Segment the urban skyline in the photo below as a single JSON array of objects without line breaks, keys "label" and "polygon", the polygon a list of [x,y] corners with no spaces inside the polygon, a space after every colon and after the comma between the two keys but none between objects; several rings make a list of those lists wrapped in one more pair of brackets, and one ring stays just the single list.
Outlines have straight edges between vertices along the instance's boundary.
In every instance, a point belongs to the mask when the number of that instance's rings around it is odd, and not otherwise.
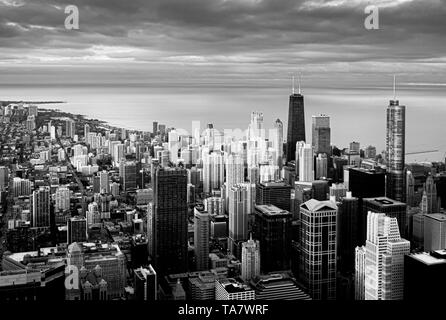
[{"label": "urban skyline", "polygon": [[[194,301],[256,300],[255,309],[263,315],[271,300],[335,300],[339,301],[432,299],[434,291],[444,290],[442,276],[446,270],[446,158],[441,108],[446,98],[441,92],[446,80],[442,28],[435,28],[445,9],[438,0],[378,0],[374,3],[364,0],[212,0],[170,0],[89,2],[80,0],[73,4],[47,0],[0,0],[0,159],[0,302],[55,301],[169,301],[173,304]],[[202,306],[207,317],[221,311],[226,317],[228,305],[218,310]],[[434,153],[438,158],[422,161],[412,160],[413,154],[422,157]],[[178,315],[184,315],[188,306],[178,308]]]}]

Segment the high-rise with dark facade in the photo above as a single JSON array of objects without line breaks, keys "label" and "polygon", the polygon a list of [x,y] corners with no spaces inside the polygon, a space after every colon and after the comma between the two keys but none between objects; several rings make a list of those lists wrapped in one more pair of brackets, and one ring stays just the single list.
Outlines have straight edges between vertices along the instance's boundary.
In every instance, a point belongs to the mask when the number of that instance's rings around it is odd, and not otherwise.
[{"label": "high-rise with dark facade", "polygon": [[284,182],[266,182],[260,183],[256,185],[256,204],[261,205],[267,204],[271,204],[283,210],[290,211],[291,199],[291,186]]},{"label": "high-rise with dark facade", "polygon": [[325,115],[319,115],[317,116],[312,116],[312,145],[316,154],[323,153],[330,155],[331,153],[330,139],[331,133],[330,124],[330,120],[329,116]]},{"label": "high-rise with dark facade", "polygon": [[257,205],[255,208],[256,212],[255,219],[255,237],[260,243],[260,254],[261,268],[262,272],[267,272],[285,270],[289,268],[290,264],[291,229],[291,220],[292,216],[289,211],[281,209],[273,205]]},{"label": "high-rise with dark facade", "polygon": [[158,167],[154,175],[154,201],[152,209],[153,214],[149,216],[154,220],[147,222],[153,226],[151,231],[152,243],[149,248],[156,269],[162,274],[178,273],[186,271],[187,267],[187,234],[188,230],[187,217],[187,173],[186,169],[166,167]]},{"label": "high-rise with dark facade", "polygon": [[299,278],[302,283],[308,290],[311,296],[315,300],[331,300],[336,298],[336,253],[337,205],[332,201],[319,201],[311,198],[310,200],[302,204],[300,208],[300,218],[301,222],[300,235],[300,263]]},{"label": "high-rise with dark facade", "polygon": [[352,197],[351,192],[347,192],[346,196],[340,198],[340,202],[338,204],[338,214],[337,237],[338,263],[338,271],[343,275],[353,274],[355,268],[355,248],[361,244],[358,238],[358,222],[359,215],[358,198]]},{"label": "high-rise with dark facade", "polygon": [[289,103],[288,124],[286,150],[286,156],[287,162],[295,160],[296,144],[299,141],[305,141],[305,125],[304,102],[304,97],[301,93],[299,88],[299,93],[295,93],[293,87],[293,92],[290,96]]},{"label": "high-rise with dark facade", "polygon": [[369,211],[376,213],[384,213],[388,216],[392,218],[397,218],[399,230],[402,237],[406,237],[408,224],[407,221],[407,207],[405,203],[384,197],[378,197],[376,198],[367,198],[363,199],[363,203],[362,212],[366,217]]},{"label": "high-rise with dark facade", "polygon": [[394,98],[394,100],[390,100],[390,103],[387,109],[387,137],[386,141],[387,161],[387,170],[386,193],[386,197],[400,201],[405,201],[405,180],[406,176],[404,171],[405,161],[405,106],[399,105],[399,101]]},{"label": "high-rise with dark facade", "polygon": [[84,217],[80,216],[76,216],[71,218],[67,221],[67,243],[68,245],[74,242],[86,242],[87,240],[87,219]]},{"label": "high-rise with dark facade", "polygon": [[439,300],[443,295],[444,289],[446,286],[446,250],[440,250],[428,253],[426,252],[410,254],[404,257],[404,299],[419,302],[420,300],[425,301]]},{"label": "high-rise with dark facade", "polygon": [[380,169],[349,168],[349,189],[352,193],[353,197],[361,198],[380,197],[385,195],[385,170]]}]

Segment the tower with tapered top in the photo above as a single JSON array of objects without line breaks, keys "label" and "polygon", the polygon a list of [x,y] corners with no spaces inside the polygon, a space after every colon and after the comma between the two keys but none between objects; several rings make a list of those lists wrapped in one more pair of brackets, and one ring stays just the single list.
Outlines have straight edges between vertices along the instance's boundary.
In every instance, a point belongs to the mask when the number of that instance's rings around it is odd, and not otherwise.
[{"label": "tower with tapered top", "polygon": [[286,158],[287,162],[295,160],[296,146],[297,141],[305,141],[305,125],[304,102],[304,97],[301,93],[301,89],[300,80],[298,81],[299,85],[298,94],[295,93],[294,84],[294,76],[293,78],[292,93],[289,98],[288,128],[287,133],[286,154]]},{"label": "tower with tapered top", "polygon": [[393,85],[394,97],[391,101],[387,109],[387,135],[386,140],[387,162],[387,171],[386,196],[392,199],[403,202],[406,200],[405,195],[405,175],[404,171],[405,163],[405,113],[406,109],[405,106],[399,104],[399,102],[396,98],[396,81],[394,76],[394,87]]}]

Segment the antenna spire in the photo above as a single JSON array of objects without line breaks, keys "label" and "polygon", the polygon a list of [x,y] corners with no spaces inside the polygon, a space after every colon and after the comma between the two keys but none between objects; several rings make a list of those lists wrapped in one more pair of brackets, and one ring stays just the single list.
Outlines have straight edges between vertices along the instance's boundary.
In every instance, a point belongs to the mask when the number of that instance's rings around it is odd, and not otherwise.
[{"label": "antenna spire", "polygon": [[295,78],[293,74],[292,79],[292,93],[294,96],[295,92]]},{"label": "antenna spire", "polygon": [[394,101],[395,99],[396,101],[396,75],[394,75],[393,88]]},{"label": "antenna spire", "polygon": [[301,94],[301,84],[300,75],[298,75],[298,93]]}]

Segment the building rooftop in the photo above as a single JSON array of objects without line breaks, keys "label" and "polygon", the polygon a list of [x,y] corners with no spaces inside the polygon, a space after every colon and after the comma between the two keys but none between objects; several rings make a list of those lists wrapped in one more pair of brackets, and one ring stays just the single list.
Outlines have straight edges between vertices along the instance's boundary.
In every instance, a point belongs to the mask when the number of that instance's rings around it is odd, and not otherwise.
[{"label": "building rooftop", "polygon": [[446,264],[446,250],[441,250],[439,251],[444,251],[443,255],[445,258],[436,257],[429,253],[425,252],[413,254],[412,254],[409,256],[427,265],[442,264]]},{"label": "building rooftop", "polygon": [[337,206],[335,202],[331,201],[320,201],[315,199],[311,199],[301,205],[301,207],[312,211],[332,210],[337,210]]},{"label": "building rooftop", "polygon": [[223,279],[217,280],[225,289],[228,293],[233,293],[251,291],[253,290],[250,286],[240,281],[233,278],[225,278],[227,279]]},{"label": "building rooftop", "polygon": [[446,221],[446,214],[440,213],[431,213],[433,214],[428,214],[424,216],[426,217],[437,220],[438,221]]},{"label": "building rooftop", "polygon": [[406,204],[402,202],[388,198],[389,197],[375,197],[373,198],[364,198],[363,200],[368,202],[373,203],[377,205],[385,207],[394,206],[399,206],[403,205],[405,206]]},{"label": "building rooftop", "polygon": [[260,185],[267,187],[292,187],[289,184],[284,181],[272,181],[270,182],[261,182]]},{"label": "building rooftop", "polygon": [[263,205],[257,205],[255,206],[256,210],[264,214],[265,215],[271,216],[282,215],[289,215],[290,213],[289,211],[281,209],[271,204],[265,204]]}]

